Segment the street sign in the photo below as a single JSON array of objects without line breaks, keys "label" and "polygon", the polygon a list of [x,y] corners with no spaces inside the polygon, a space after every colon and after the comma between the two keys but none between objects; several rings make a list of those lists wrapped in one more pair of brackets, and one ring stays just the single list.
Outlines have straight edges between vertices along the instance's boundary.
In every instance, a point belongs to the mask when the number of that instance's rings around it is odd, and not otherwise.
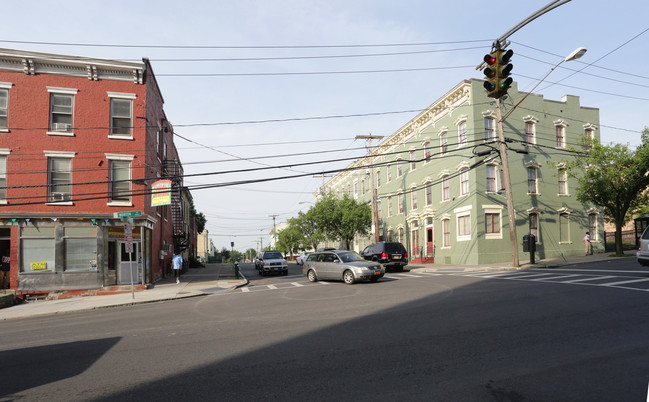
[{"label": "street sign", "polygon": [[116,218],[129,217],[138,216],[142,216],[142,211],[128,211],[124,212],[117,212],[115,215]]},{"label": "street sign", "polygon": [[128,223],[124,225],[124,232],[125,248],[125,252],[130,253],[134,252],[133,251],[133,237],[132,226]]}]

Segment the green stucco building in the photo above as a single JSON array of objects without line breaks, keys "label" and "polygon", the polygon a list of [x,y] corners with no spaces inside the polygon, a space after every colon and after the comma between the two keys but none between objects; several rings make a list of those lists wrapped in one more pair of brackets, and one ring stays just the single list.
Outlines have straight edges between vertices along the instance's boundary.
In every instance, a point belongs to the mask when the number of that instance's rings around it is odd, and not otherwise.
[{"label": "green stucco building", "polygon": [[[460,83],[378,145],[365,157],[349,165],[348,169],[329,180],[324,189],[340,196],[348,195],[362,202],[370,202],[373,184],[376,191],[380,240],[401,242],[405,245],[412,262],[433,262],[445,264],[484,264],[512,261],[512,253],[497,131],[495,101],[487,97],[482,80],[471,79]],[[594,253],[604,249],[603,214],[600,208],[578,202],[575,196],[576,180],[569,177],[560,162],[571,157],[570,147],[582,149],[578,141],[584,136],[599,138],[599,109],[581,106],[578,97],[566,95],[559,101],[545,99],[539,95],[530,95],[504,120],[503,131],[507,143],[520,261],[529,261],[529,253],[523,252],[522,237],[528,234],[536,235],[536,259],[583,254],[584,250],[583,237],[588,230],[591,234]],[[507,98],[500,100],[503,116],[525,96],[514,83]],[[355,239],[353,247],[358,252],[371,242],[371,237]]]}]

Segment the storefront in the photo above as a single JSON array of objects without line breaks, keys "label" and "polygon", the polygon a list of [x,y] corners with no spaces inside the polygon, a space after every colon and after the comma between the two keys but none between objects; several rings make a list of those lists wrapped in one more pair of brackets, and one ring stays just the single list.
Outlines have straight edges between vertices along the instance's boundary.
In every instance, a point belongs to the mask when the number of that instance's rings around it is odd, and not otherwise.
[{"label": "storefront", "polygon": [[124,223],[117,219],[100,217],[96,218],[20,218],[10,220],[11,225],[0,226],[0,246],[6,245],[11,253],[11,257],[12,285],[18,292],[31,292],[60,291],[84,289],[97,289],[101,287],[134,283],[145,284],[151,282],[151,229],[156,221],[144,215],[132,223],[132,236],[125,238]]}]

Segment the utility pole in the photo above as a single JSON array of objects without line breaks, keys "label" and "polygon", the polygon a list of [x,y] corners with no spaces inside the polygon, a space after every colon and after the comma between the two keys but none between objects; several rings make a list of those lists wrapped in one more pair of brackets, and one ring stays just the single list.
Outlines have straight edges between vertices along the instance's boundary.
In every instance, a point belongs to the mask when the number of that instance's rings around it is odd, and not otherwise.
[{"label": "utility pole", "polygon": [[274,215],[269,215],[269,217],[272,217],[273,221],[273,228],[274,248],[277,248],[277,242],[276,223],[276,217],[280,215],[276,214],[272,214]]},{"label": "utility pole", "polygon": [[372,151],[372,139],[382,139],[384,136],[377,136],[371,134],[367,135],[357,135],[354,139],[366,139],[368,143],[370,166],[371,197],[371,212],[372,216],[373,238],[373,242],[375,243],[379,241],[379,220],[378,215],[377,196],[377,192],[375,188],[374,173],[373,163],[374,157]]},{"label": "utility pole", "polygon": [[503,122],[501,116],[500,99],[495,98],[497,127],[499,142],[499,149],[500,157],[503,168],[503,184],[505,189],[509,228],[512,253],[512,265],[515,267],[519,267],[519,257],[517,239],[517,234],[515,218],[515,213],[508,160],[507,152],[507,147],[505,141],[503,127]]}]

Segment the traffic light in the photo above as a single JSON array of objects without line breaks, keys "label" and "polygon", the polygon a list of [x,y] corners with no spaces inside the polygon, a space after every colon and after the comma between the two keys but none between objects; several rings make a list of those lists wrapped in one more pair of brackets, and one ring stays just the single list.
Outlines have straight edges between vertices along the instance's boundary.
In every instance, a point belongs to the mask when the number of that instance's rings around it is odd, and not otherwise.
[{"label": "traffic light", "polygon": [[498,62],[500,69],[500,73],[498,77],[499,81],[498,98],[499,98],[507,94],[508,89],[511,87],[513,80],[510,76],[513,66],[510,62],[510,60],[514,53],[511,49],[504,51],[501,50],[496,53],[501,58]]},{"label": "traffic light", "polygon": [[498,86],[497,83],[497,75],[498,67],[496,63],[498,59],[495,54],[488,54],[484,56],[484,61],[488,66],[483,70],[486,80],[484,83],[484,87],[487,91],[489,97],[495,97],[496,90]]},{"label": "traffic light", "polygon": [[493,53],[485,55],[483,60],[488,66],[484,69],[484,73],[486,80],[483,87],[488,91],[488,96],[494,98],[500,98],[507,94],[508,89],[512,86],[513,79],[509,76],[514,66],[509,62],[514,52],[511,50],[496,49]]}]

